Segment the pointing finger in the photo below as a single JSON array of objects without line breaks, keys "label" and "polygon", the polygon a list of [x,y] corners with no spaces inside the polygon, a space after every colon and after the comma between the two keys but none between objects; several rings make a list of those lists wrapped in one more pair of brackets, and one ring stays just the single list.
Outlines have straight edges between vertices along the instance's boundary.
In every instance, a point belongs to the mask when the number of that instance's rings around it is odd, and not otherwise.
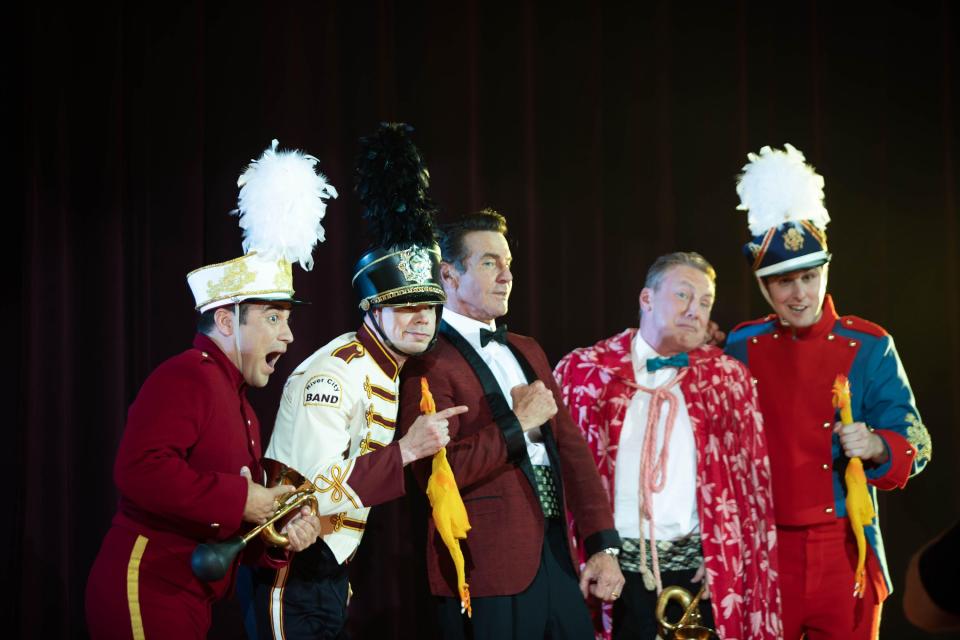
[{"label": "pointing finger", "polygon": [[458,405],[460,406],[451,407],[438,412],[435,415],[439,418],[444,419],[467,412],[470,408],[464,405]]}]

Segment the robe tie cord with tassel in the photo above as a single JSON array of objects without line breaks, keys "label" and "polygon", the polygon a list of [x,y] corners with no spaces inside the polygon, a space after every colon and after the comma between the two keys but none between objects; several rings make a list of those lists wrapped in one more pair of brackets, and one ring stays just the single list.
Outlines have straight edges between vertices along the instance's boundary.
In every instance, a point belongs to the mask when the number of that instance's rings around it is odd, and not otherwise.
[{"label": "robe tie cord with tassel", "polygon": [[[661,492],[666,484],[666,471],[669,458],[669,445],[678,410],[679,399],[672,393],[672,389],[685,377],[689,369],[681,368],[675,378],[661,387],[650,388],[634,383],[629,384],[651,396],[647,416],[646,429],[642,444],[640,466],[640,508],[641,528],[644,518],[649,524],[649,545],[652,558],[652,571],[648,568],[646,559],[647,543],[643,539],[641,530],[640,547],[640,570],[645,586],[648,590],[656,589],[658,594],[662,591],[653,508],[653,494]],[[659,453],[656,453],[657,431],[664,403],[668,406],[664,428],[663,443]],[[687,357],[661,366],[686,366],[689,361]],[[668,358],[658,358],[650,360],[671,360]]]}]

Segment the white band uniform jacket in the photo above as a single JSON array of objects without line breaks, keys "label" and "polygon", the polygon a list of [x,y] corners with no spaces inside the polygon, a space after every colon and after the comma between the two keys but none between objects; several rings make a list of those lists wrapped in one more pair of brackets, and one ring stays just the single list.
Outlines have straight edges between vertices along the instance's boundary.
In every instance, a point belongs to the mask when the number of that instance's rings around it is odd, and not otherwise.
[{"label": "white band uniform jacket", "polygon": [[405,494],[402,459],[398,444],[393,443],[398,406],[399,365],[365,323],[357,332],[344,334],[318,350],[297,367],[286,382],[273,434],[265,456],[293,468],[317,485],[316,495],[321,523],[321,537],[340,563],[349,558],[359,545],[371,506],[397,498]]}]

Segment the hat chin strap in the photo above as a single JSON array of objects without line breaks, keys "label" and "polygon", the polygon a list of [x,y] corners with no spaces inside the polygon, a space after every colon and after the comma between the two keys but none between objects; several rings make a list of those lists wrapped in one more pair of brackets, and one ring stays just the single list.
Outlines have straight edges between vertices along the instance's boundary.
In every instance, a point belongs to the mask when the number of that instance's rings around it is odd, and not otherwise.
[{"label": "hat chin strap", "polygon": [[243,366],[242,368],[243,360],[240,338],[240,302],[234,302],[235,321],[234,330],[234,342],[237,353],[238,367],[242,375],[243,372]]},{"label": "hat chin strap", "polygon": [[369,317],[378,336],[385,345],[394,352],[407,357],[416,357],[428,353],[435,345],[437,341],[439,333],[439,325],[442,309],[442,305],[437,304],[433,305],[436,317],[435,327],[432,339],[424,350],[418,353],[410,353],[398,348],[386,335],[376,318],[373,312],[375,307],[370,307],[365,314]]},{"label": "hat chin strap", "polygon": [[[820,276],[819,295],[821,302],[821,307],[819,311],[822,312],[823,301],[825,298],[828,278],[829,262],[818,266],[822,267]],[[764,282],[764,277],[775,277],[774,276],[756,276],[759,288],[763,296],[774,311],[776,311],[768,291],[767,286]]]}]

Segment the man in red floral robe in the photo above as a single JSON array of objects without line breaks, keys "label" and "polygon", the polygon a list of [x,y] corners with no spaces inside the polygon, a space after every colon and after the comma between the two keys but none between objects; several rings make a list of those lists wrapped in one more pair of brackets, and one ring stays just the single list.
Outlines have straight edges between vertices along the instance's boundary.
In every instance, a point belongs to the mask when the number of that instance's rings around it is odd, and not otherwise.
[{"label": "man in red floral robe", "polygon": [[[616,525],[624,543],[620,558],[627,585],[613,608],[613,637],[654,638],[656,634],[655,606],[658,594],[668,585],[679,585],[695,593],[702,588],[700,611],[705,626],[712,626],[723,640],[781,639],[780,601],[769,461],[756,392],[747,368],[713,346],[703,346],[715,293],[715,271],[696,253],[675,253],[660,257],[650,269],[640,299],[641,325],[566,356],[554,370],[566,405],[583,432],[597,464],[614,512]],[[605,634],[610,632],[610,617],[604,614]]]}]

